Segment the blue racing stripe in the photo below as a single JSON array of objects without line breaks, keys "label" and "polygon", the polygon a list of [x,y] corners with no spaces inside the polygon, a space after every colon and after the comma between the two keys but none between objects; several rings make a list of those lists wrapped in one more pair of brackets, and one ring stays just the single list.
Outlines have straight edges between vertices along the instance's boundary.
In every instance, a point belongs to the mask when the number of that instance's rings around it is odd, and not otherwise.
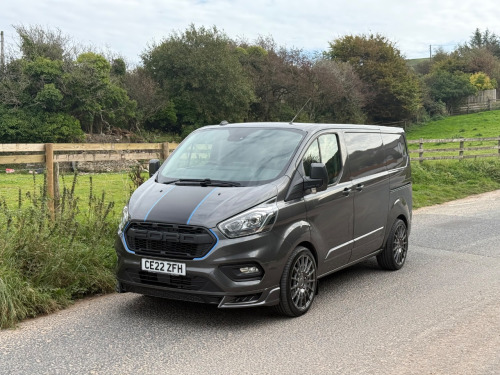
[{"label": "blue racing stripe", "polygon": [[187,221],[187,224],[189,224],[192,217],[196,211],[201,205],[213,192],[217,190],[217,188],[215,188],[207,194],[200,202],[195,208],[189,217]]},{"label": "blue racing stripe", "polygon": [[154,203],[145,216],[144,221],[148,220],[147,219],[147,218],[152,210],[160,201],[165,195],[172,191],[175,187],[176,186],[172,186],[170,190],[168,190]]},{"label": "blue racing stripe", "polygon": [[205,256],[199,258],[195,258],[192,260],[202,260],[209,256],[213,250],[217,247],[219,240],[218,236],[213,231],[213,230],[209,229],[210,232],[214,235],[216,239],[216,243],[215,244],[209,251]]}]

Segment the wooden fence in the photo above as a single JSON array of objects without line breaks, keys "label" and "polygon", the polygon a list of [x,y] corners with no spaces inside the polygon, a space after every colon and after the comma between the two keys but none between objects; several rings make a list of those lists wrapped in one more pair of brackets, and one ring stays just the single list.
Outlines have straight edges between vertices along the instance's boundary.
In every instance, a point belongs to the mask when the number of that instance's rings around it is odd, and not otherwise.
[{"label": "wooden fence", "polygon": [[[408,150],[410,154],[418,153],[418,157],[411,157],[412,161],[436,160],[455,159],[461,160],[466,159],[474,159],[488,157],[500,157],[500,135],[499,137],[479,138],[436,139],[431,139],[409,140],[407,144],[418,144],[420,148]],[[449,144],[451,143],[458,143],[460,147],[438,147],[442,145]],[[479,143],[480,145],[466,147],[465,143]],[[425,149],[424,144],[432,144],[430,148]],[[483,146],[483,143],[486,143],[490,145]],[[430,156],[425,156],[425,153],[432,155]],[[447,155],[435,155],[445,153]]]},{"label": "wooden fence", "polygon": [[131,160],[166,159],[171,152],[177,147],[177,143],[167,143],[90,143],[28,144],[0,144],[0,165],[25,164],[45,164],[47,173],[47,193],[49,197],[49,209],[52,215],[54,214],[54,198],[55,194],[54,171],[54,163],[63,162],[87,162]]},{"label": "wooden fence", "polygon": [[485,102],[477,103],[469,103],[465,105],[455,108],[451,109],[451,115],[457,115],[473,113],[477,112],[486,111],[496,110],[500,109],[500,100],[494,99],[490,99]]}]

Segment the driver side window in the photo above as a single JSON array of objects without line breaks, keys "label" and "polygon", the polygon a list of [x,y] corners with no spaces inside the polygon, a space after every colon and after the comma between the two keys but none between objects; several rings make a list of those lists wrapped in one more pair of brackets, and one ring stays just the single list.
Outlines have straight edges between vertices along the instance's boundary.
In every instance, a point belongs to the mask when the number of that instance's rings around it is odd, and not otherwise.
[{"label": "driver side window", "polygon": [[325,164],[328,174],[329,179],[328,184],[333,184],[337,179],[342,168],[342,164],[338,139],[337,134],[324,134],[317,138],[309,147],[304,156],[302,161],[304,170],[306,176],[310,178],[311,163],[321,163]]}]

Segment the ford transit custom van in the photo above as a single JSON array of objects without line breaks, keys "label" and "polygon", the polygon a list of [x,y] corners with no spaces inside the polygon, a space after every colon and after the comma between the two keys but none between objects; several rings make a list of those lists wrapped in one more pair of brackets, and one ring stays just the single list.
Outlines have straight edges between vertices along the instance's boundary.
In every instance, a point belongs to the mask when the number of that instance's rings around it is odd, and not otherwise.
[{"label": "ford transit custom van", "polygon": [[358,125],[278,123],[224,124],[199,128],[187,137],[150,178],[134,192],[124,210],[115,246],[118,257],[116,290],[166,298],[214,304],[221,308],[236,308],[256,306],[274,306],[280,313],[290,316],[300,316],[309,310],[317,292],[318,279],[375,255],[382,269],[399,270],[406,261],[412,214],[411,170],[404,131],[400,128]]}]

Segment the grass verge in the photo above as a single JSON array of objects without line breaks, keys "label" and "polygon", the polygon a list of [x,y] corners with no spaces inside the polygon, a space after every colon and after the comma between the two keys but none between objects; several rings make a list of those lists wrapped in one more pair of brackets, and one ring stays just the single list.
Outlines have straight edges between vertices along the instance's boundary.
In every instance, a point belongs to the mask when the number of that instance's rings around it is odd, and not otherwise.
[{"label": "grass verge", "polygon": [[485,159],[478,160],[465,160],[433,161],[421,163],[416,162],[412,162],[413,198],[414,209],[431,205],[438,204],[472,195],[500,189],[500,159]]},{"label": "grass verge", "polygon": [[36,188],[22,199],[23,195],[19,193],[17,207],[7,204],[5,197],[0,199],[0,328],[12,327],[21,320],[41,314],[52,312],[71,304],[74,299],[93,294],[110,292],[114,289],[115,281],[113,270],[116,260],[113,245],[118,219],[113,213],[114,203],[108,202],[104,193],[98,196],[92,194],[92,183],[89,188],[85,205],[75,193],[77,177],[75,176],[70,188],[63,188],[62,197],[53,222],[50,218],[47,207],[47,199],[43,186],[37,192]]}]

